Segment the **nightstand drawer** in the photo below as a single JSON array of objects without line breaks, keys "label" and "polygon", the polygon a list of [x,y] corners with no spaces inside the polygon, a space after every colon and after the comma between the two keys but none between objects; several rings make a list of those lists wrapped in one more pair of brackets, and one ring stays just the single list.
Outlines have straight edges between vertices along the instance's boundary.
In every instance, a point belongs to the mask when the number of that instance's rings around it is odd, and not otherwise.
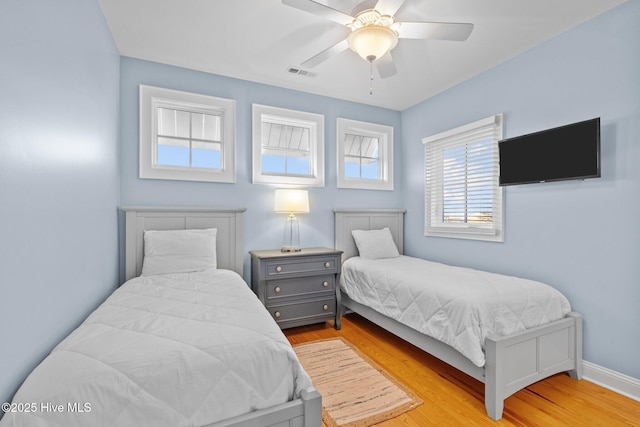
[{"label": "nightstand drawer", "polygon": [[302,278],[297,278],[274,280],[269,280],[266,284],[266,294],[267,300],[276,300],[280,298],[300,296],[303,297],[312,297],[316,293],[320,293],[328,291],[333,294],[335,291],[335,274],[321,275]]},{"label": "nightstand drawer", "polygon": [[326,256],[324,257],[316,257],[304,259],[288,260],[279,260],[267,262],[266,268],[267,276],[271,277],[276,276],[311,274],[321,274],[325,273],[332,274],[338,273],[339,257],[335,256]]},{"label": "nightstand drawer", "polygon": [[290,321],[294,321],[302,319],[311,319],[315,317],[328,317],[330,318],[335,316],[336,306],[335,298],[328,298],[330,299],[325,299],[293,304],[288,304],[273,306],[268,306],[268,310],[274,319],[279,323],[285,323]]}]

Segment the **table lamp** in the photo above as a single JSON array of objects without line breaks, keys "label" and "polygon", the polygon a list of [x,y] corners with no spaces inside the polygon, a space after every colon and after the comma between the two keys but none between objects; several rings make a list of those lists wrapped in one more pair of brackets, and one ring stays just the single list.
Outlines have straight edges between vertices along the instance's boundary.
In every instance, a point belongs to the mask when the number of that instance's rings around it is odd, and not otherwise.
[{"label": "table lamp", "polygon": [[282,252],[296,252],[301,251],[299,241],[299,226],[297,218],[295,216],[296,213],[309,213],[309,204],[308,191],[300,189],[275,189],[275,202],[274,211],[280,213],[285,213],[289,214],[285,224],[283,236],[283,245],[281,249]]}]

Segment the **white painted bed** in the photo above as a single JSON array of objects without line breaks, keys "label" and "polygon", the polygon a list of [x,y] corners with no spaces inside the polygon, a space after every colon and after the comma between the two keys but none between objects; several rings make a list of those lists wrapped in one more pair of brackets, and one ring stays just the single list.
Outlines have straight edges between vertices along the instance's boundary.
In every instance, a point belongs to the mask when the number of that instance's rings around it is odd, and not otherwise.
[{"label": "white painted bed", "polygon": [[[507,336],[490,336],[484,342],[486,363],[483,367],[479,367],[450,346],[421,333],[350,299],[348,295],[341,293],[342,306],[351,310],[485,384],[485,405],[488,416],[495,420],[501,419],[504,406],[504,399],[531,384],[560,372],[566,372],[574,379],[582,379],[582,316],[574,312],[569,313],[565,318],[551,323]],[[373,230],[388,227],[401,255],[403,251],[403,227],[404,209],[381,209],[375,210],[353,209],[335,209],[335,248],[343,251],[343,262],[351,257],[359,255],[351,233],[352,230]]]},{"label": "white painted bed", "polygon": [[[141,275],[143,258],[143,235],[145,230],[161,230],[217,228],[217,252],[218,268],[233,270],[242,276],[243,268],[243,213],[246,209],[159,207],[146,207],[133,206],[122,208],[125,213],[126,237],[125,241],[126,251],[125,272],[127,280]],[[321,423],[321,396],[313,387],[302,391],[301,398],[265,409],[257,411],[212,424],[206,427],[236,426],[241,427],[264,427],[268,426],[291,427],[319,427]]]}]

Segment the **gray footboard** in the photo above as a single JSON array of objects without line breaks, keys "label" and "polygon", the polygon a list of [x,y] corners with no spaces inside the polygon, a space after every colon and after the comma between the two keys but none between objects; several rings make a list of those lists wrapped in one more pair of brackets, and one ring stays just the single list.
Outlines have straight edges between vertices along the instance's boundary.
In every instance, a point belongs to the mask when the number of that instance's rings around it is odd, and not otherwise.
[{"label": "gray footboard", "polygon": [[573,379],[581,379],[583,367],[582,358],[582,315],[574,312],[568,314],[564,319],[505,337],[493,336],[485,339],[485,368],[479,368],[451,347],[416,331],[363,305],[352,300],[343,292],[342,297],[343,305],[394,334],[471,376],[485,383],[485,406],[489,417],[498,421],[502,416],[505,398],[535,382],[560,372],[567,372]]},{"label": "gray footboard", "polygon": [[320,394],[314,387],[301,391],[301,398],[296,400],[279,405],[236,417],[206,426],[207,427],[267,427],[272,426],[285,427],[320,427],[322,422],[322,399]]},{"label": "gray footboard", "polygon": [[501,419],[505,398],[535,382],[560,372],[567,371],[572,378],[581,380],[583,367],[582,360],[582,316],[572,311],[562,320],[505,337],[488,337],[485,341],[486,362],[485,367],[485,404],[488,415],[495,420]]}]

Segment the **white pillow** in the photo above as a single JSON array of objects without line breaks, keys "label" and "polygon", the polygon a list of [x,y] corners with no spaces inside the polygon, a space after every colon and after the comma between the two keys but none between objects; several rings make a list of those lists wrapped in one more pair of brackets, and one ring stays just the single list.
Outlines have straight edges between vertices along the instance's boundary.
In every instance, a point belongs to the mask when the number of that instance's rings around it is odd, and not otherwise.
[{"label": "white pillow", "polygon": [[171,273],[179,273],[201,271],[206,269],[217,268],[216,249],[216,228],[208,229],[166,230],[148,230],[144,232],[144,258],[141,276]]},{"label": "white pillow", "polygon": [[398,257],[400,254],[394,242],[389,228],[384,228],[379,230],[352,230],[352,235],[359,252],[360,257],[363,259],[377,259]]}]

